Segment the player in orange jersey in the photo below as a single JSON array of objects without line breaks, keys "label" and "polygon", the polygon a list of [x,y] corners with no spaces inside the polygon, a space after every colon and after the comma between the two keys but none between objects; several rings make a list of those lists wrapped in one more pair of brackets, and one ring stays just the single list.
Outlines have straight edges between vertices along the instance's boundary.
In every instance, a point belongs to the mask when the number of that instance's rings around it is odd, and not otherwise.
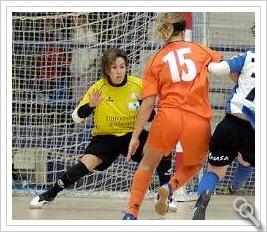
[{"label": "player in orange jersey", "polygon": [[127,212],[122,219],[127,220],[132,220],[137,219],[140,206],[150,182],[152,174],[162,158],[168,155],[179,140],[183,148],[183,156],[182,161],[169,183],[160,187],[158,191],[159,199],[155,206],[156,212],[163,216],[168,210],[168,197],[174,191],[188,182],[200,169],[208,153],[211,131],[210,120],[212,116],[212,112],[208,97],[208,71],[207,67],[210,62],[219,62],[222,58],[220,54],[207,47],[196,43],[184,41],[186,24],[183,13],[173,13],[163,13],[158,23],[158,29],[159,33],[165,42],[165,46],[154,55],[147,66],[144,75],[144,81],[142,91],[142,98],[143,100],[136,124],[129,146],[127,159],[130,159],[132,155],[136,152],[139,142],[138,138],[153,109],[157,95],[159,98],[158,111],[152,124],[148,139],[144,148],[144,155],[134,176],[131,191],[130,199]]}]

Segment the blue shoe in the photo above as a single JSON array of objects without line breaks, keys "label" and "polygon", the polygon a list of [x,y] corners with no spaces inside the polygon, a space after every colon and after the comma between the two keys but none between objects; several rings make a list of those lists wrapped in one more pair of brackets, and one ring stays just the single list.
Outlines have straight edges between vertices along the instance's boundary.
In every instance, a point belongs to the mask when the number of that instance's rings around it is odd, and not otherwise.
[{"label": "blue shoe", "polygon": [[129,213],[125,213],[125,214],[122,220],[137,220],[137,218],[136,217]]}]

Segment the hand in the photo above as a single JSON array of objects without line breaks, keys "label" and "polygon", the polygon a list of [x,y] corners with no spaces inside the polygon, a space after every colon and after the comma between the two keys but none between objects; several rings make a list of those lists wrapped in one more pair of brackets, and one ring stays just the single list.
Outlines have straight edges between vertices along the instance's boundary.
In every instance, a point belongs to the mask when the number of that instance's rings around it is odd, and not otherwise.
[{"label": "hand", "polygon": [[127,163],[128,162],[131,160],[131,156],[133,156],[134,155],[136,151],[139,146],[140,142],[138,138],[134,137],[132,137],[130,143],[129,142],[128,153],[126,159]]},{"label": "hand", "polygon": [[99,90],[97,90],[93,92],[89,100],[89,106],[92,108],[96,107],[103,99],[103,97],[101,95],[102,92]]}]

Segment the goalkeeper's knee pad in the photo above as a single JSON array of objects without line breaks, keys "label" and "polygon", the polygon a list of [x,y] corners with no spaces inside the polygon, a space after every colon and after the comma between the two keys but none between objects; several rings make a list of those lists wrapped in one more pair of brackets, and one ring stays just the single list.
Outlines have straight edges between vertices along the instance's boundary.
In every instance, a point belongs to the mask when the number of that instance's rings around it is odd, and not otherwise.
[{"label": "goalkeeper's knee pad", "polygon": [[66,188],[73,184],[81,178],[89,173],[89,171],[86,166],[85,164],[80,161],[78,163],[74,165],[69,168],[68,169],[58,181],[58,184],[61,185],[62,188]]}]

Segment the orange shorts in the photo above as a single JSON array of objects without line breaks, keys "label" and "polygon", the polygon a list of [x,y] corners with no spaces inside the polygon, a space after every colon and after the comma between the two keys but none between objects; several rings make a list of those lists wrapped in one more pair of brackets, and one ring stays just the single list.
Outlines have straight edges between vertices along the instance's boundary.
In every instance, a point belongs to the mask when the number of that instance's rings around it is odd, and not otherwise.
[{"label": "orange shorts", "polygon": [[182,160],[184,166],[189,166],[199,164],[207,157],[209,148],[209,143],[211,136],[211,130],[210,121],[190,112],[184,111],[179,109],[169,108],[167,109],[160,109],[156,115],[151,127],[147,141],[149,145],[162,154],[166,156],[169,155],[172,150],[176,145],[180,141],[183,151],[183,156]]}]

